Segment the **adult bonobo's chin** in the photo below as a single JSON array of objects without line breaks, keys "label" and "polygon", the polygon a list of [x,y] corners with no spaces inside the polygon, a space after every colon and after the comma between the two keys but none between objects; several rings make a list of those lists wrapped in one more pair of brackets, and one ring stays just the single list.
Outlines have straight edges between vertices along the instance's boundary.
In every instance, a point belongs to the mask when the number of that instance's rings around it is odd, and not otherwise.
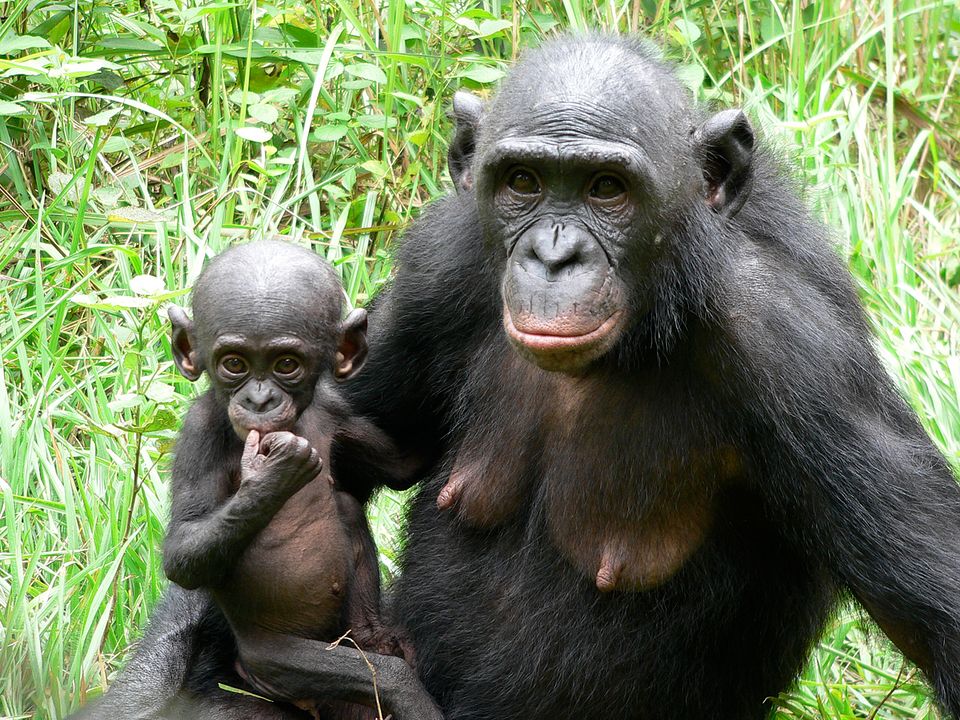
[{"label": "adult bonobo's chin", "polygon": [[749,183],[754,136],[746,117],[738,110],[724,111],[700,121],[691,121],[686,96],[676,84],[661,82],[642,66],[622,66],[623,47],[592,48],[587,68],[608,63],[621,69],[614,76],[599,80],[597,74],[583,69],[583,57],[574,55],[549,74],[534,64],[521,64],[487,112],[477,97],[461,92],[452,100],[458,135],[449,167],[458,190],[474,191],[484,235],[502,257],[503,326],[518,352],[545,369],[577,374],[615,347],[626,329],[645,316],[654,301],[657,262],[662,262],[683,212],[698,204],[729,217],[743,204]]}]

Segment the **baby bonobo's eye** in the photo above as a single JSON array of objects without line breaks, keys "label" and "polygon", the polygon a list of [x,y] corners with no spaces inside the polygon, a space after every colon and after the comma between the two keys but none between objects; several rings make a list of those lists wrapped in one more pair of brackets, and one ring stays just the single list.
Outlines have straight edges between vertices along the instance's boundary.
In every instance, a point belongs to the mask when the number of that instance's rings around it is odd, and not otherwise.
[{"label": "baby bonobo's eye", "polygon": [[284,376],[290,376],[296,374],[300,368],[300,362],[295,358],[291,356],[284,356],[277,360],[274,367],[275,372],[279,375]]},{"label": "baby bonobo's eye", "polygon": [[248,368],[245,360],[238,355],[232,354],[223,357],[220,361],[220,366],[224,374],[228,376],[241,376],[246,374]]}]

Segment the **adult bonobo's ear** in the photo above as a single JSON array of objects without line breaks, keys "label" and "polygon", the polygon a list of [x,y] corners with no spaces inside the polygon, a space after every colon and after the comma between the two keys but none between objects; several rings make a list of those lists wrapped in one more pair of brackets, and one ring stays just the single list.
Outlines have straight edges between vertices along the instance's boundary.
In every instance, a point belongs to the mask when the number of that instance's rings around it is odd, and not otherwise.
[{"label": "adult bonobo's ear", "polygon": [[711,208],[728,217],[736,214],[742,207],[749,195],[752,179],[752,164],[754,145],[754,133],[749,121],[740,109],[731,109],[716,113],[694,132],[695,154],[701,165],[706,185],[706,199]]},{"label": "adult bonobo's ear", "polygon": [[367,315],[364,309],[354,309],[341,324],[341,336],[335,356],[334,376],[339,381],[345,380],[356,374],[364,363],[368,349],[366,337],[367,325]]},{"label": "adult bonobo's ear", "polygon": [[448,150],[448,168],[457,192],[472,189],[474,181],[472,170],[472,164],[477,134],[484,107],[482,101],[476,96],[464,91],[459,91],[454,95],[452,113],[457,128]]},{"label": "adult bonobo's ear", "polygon": [[202,370],[193,341],[193,323],[182,308],[172,305],[168,310],[168,316],[172,324],[171,337],[171,343],[175,364],[183,376],[192,381],[197,381],[202,374]]}]

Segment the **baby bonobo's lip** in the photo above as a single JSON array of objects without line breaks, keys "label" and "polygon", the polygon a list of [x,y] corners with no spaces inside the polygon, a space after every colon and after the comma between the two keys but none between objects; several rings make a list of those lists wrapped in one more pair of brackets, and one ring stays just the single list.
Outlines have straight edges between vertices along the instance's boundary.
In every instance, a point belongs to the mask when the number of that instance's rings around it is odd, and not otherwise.
[{"label": "baby bonobo's lip", "polygon": [[284,401],[280,406],[266,413],[253,413],[239,406],[231,405],[228,411],[231,424],[238,437],[245,440],[250,431],[256,430],[262,437],[270,433],[284,431],[291,431],[297,419],[298,414],[294,403],[290,401]]}]

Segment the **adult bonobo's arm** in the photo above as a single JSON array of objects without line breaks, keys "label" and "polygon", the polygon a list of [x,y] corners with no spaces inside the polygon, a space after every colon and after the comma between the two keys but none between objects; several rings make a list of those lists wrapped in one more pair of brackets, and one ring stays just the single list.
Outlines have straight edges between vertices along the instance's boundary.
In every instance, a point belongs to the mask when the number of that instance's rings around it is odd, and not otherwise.
[{"label": "adult bonobo's arm", "polygon": [[[234,561],[255,535],[266,526],[289,497],[318,474],[321,466],[319,455],[305,440],[288,433],[271,433],[261,440],[257,432],[249,433],[238,468],[229,460],[236,457],[239,441],[226,419],[226,414],[215,406],[211,394],[198,399],[189,412],[180,435],[172,475],[172,502],[171,519],[164,545],[164,570],[168,578],[185,588],[216,588],[233,568]],[[232,477],[239,477],[239,489],[230,497]]]},{"label": "adult bonobo's arm", "polygon": [[478,329],[497,325],[500,303],[497,271],[485,249],[477,212],[472,166],[483,106],[478,98],[463,92],[456,94],[451,108],[457,129],[448,151],[448,166],[456,194],[432,204],[405,234],[395,258],[396,278],[388,290],[376,298],[370,309],[369,358],[362,374],[345,386],[356,411],[371,418],[401,444],[401,449],[428,465],[436,456],[445,433],[441,419],[450,406],[462,372],[483,344],[484,336]]},{"label": "adult bonobo's arm", "polygon": [[802,550],[827,567],[847,586],[893,641],[927,673],[944,707],[960,718],[960,489],[948,466],[890,382],[873,351],[866,326],[858,314],[849,280],[836,257],[820,257],[820,286],[793,261],[770,246],[754,245],[738,262],[725,304],[732,351],[730,362],[738,392],[752,410],[744,425],[751,428],[752,448],[769,505]]},{"label": "adult bonobo's arm", "polygon": [[490,274],[479,271],[488,261],[482,258],[483,245],[471,191],[439,201],[432,206],[406,234],[396,257],[397,277],[390,287],[370,308],[369,357],[359,377],[345,384],[352,405],[357,412],[373,419],[398,442],[405,453],[411,452],[427,464],[435,456],[443,436],[441,419],[449,407],[460,384],[458,379],[475,352],[479,351],[484,336],[476,329],[498,325],[496,316],[500,305],[497,283]]}]

